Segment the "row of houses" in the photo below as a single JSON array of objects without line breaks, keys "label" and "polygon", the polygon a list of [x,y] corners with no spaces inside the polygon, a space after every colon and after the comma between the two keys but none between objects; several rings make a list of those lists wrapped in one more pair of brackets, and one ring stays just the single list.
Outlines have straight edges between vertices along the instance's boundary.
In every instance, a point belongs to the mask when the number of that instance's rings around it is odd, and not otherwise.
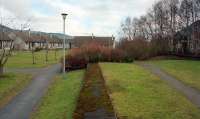
[{"label": "row of houses", "polygon": [[15,49],[20,50],[32,50],[34,48],[52,48],[62,48],[62,40],[60,39],[59,38],[44,34],[32,34],[29,32],[24,32],[16,31],[12,32],[4,32],[0,33],[0,48],[7,47],[8,49],[12,41]]},{"label": "row of houses", "polygon": [[[63,48],[63,39],[57,36],[52,34],[36,33],[32,33],[29,31],[22,31],[24,32],[18,31],[10,32],[0,32],[0,48],[1,50],[4,46],[5,47],[9,48],[10,45],[13,40],[14,46],[14,48],[17,50],[31,50],[36,48],[45,49],[45,48],[52,49],[56,49]],[[80,47],[93,41],[97,42],[102,45],[108,47],[114,47],[114,39],[116,39],[112,36],[113,37],[98,37],[91,35],[93,36],[77,36],[71,37],[67,36],[66,39],[66,48]]]}]

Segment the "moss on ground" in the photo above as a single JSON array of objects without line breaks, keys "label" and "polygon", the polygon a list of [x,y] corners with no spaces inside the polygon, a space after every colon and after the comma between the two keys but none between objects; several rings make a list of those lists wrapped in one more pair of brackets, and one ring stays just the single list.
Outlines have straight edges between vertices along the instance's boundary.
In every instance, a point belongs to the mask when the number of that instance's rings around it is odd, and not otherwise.
[{"label": "moss on ground", "polygon": [[[84,80],[84,82],[80,95],[78,102],[78,104],[74,113],[74,119],[83,119],[85,116],[86,115],[90,113],[92,116],[93,112],[95,116],[99,115],[101,117],[113,116],[114,115],[114,111],[111,102],[107,93],[107,90],[104,83],[104,79],[103,78],[99,67],[98,64],[91,64],[87,70]],[[95,111],[100,110],[102,109],[105,110],[106,113],[102,112],[100,112],[97,114],[95,114]]]}]

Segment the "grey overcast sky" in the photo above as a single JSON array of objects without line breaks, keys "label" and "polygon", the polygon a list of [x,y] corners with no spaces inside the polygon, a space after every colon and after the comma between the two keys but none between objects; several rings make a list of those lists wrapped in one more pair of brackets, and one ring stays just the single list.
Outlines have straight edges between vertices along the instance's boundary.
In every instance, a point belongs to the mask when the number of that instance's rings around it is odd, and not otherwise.
[{"label": "grey overcast sky", "polygon": [[3,17],[3,23],[9,18],[15,17],[18,20],[15,20],[22,23],[26,22],[24,20],[31,19],[31,29],[34,30],[48,32],[57,32],[62,33],[62,19],[60,14],[63,12],[70,14],[67,18],[67,34],[74,35],[90,35],[92,32],[96,35],[102,35],[106,36],[114,34],[117,34],[121,21],[127,16],[136,17],[145,14],[148,9],[154,4],[155,0],[0,0],[1,13],[1,17]]}]

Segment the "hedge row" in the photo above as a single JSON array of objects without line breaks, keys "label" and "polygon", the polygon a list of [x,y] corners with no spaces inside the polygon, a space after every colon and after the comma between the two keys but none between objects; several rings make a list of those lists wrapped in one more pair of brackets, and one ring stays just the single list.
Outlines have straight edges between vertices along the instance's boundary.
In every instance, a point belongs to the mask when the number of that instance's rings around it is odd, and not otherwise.
[{"label": "hedge row", "polygon": [[72,69],[76,69],[83,68],[85,67],[87,63],[107,62],[121,62],[128,63],[133,62],[133,59],[129,57],[128,57],[127,53],[122,50],[118,49],[108,48],[110,47],[105,47],[96,43],[90,43],[89,45],[88,43],[86,47],[86,45],[81,47],[82,48],[75,48],[71,49],[67,55],[66,56],[66,68]]}]

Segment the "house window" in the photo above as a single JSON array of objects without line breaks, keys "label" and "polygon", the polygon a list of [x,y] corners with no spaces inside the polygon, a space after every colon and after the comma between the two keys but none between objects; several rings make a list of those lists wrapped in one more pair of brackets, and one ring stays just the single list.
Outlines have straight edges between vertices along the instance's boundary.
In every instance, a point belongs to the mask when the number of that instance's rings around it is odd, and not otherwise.
[{"label": "house window", "polygon": [[197,40],[197,45],[196,43],[198,51],[200,48],[199,44],[200,46],[200,42],[198,41]]},{"label": "house window", "polygon": [[190,49],[193,50],[194,49],[193,44],[190,44]]}]

